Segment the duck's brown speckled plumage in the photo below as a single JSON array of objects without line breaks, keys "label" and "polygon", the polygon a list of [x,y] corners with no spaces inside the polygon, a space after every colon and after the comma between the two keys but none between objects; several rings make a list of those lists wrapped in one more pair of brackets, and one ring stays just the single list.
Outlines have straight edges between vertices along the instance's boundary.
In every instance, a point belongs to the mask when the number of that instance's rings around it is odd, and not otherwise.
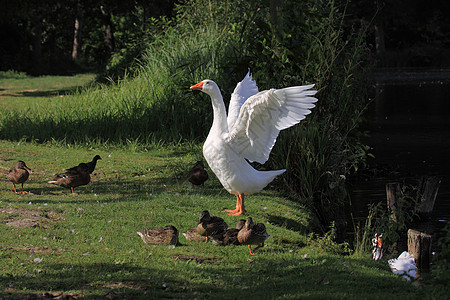
[{"label": "duck's brown speckled plumage", "polygon": [[15,167],[10,169],[8,175],[7,174],[7,179],[13,183],[14,193],[18,194],[17,193],[15,184],[21,184],[22,188],[22,194],[23,194],[27,193],[23,191],[23,183],[27,181],[29,177],[29,171],[32,171],[26,166],[25,162],[21,160],[17,162]]},{"label": "duck's brown speckled plumage", "polygon": [[256,251],[259,248],[264,246],[264,242],[270,235],[267,233],[265,225],[262,223],[254,223],[250,216],[246,221],[244,226],[239,232],[237,236],[239,243],[243,245],[248,245],[249,251],[252,256],[253,254],[251,249],[251,245],[259,245],[252,251]]},{"label": "duck's brown speckled plumage", "polygon": [[144,243],[148,244],[152,244],[157,245],[155,244],[168,245],[177,245],[179,240],[178,235],[178,231],[176,227],[172,225],[168,225],[163,228],[155,228],[145,229],[144,233],[138,232],[136,233],[140,236]]},{"label": "duck's brown speckled plumage", "polygon": [[208,237],[214,237],[212,236],[223,234],[228,227],[228,226],[222,218],[215,216],[211,216],[209,212],[206,210],[202,212],[196,229],[199,234],[203,236],[206,236],[206,240],[208,240]]},{"label": "duck's brown speckled plumage", "polygon": [[183,233],[183,236],[187,239],[185,240],[191,241],[202,242],[206,241],[206,236],[203,236],[198,233],[196,227],[194,227],[187,230],[187,231]]}]

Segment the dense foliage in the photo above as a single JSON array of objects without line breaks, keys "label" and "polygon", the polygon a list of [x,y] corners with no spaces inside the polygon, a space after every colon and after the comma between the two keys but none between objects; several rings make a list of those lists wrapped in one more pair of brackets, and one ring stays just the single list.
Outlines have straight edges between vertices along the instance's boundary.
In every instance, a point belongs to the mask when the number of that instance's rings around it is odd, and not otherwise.
[{"label": "dense foliage", "polygon": [[[35,75],[48,74],[72,74],[85,70],[102,70],[108,63],[112,54],[120,54],[125,49],[134,50],[150,31],[150,19],[164,16],[171,16],[174,4],[173,0],[144,1],[140,0],[122,1],[100,0],[89,1],[73,0],[52,0],[48,1],[26,0],[17,0],[13,1],[3,1],[0,13],[0,37],[2,41],[0,45],[0,71],[6,71],[12,69]],[[75,35],[79,36],[77,54],[73,53]]]}]

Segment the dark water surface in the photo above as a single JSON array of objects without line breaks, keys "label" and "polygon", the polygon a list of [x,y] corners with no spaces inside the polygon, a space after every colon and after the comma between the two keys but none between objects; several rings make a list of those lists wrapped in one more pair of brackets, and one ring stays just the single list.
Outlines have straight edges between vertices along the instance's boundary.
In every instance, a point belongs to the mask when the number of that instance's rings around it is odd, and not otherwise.
[{"label": "dark water surface", "polygon": [[404,178],[418,178],[423,175],[434,175],[442,178],[441,184],[431,218],[439,227],[443,226],[450,216],[450,82],[446,81],[434,80],[430,82],[410,81],[382,82],[375,85],[376,94],[374,99],[365,115],[368,121],[366,128],[371,135],[363,141],[372,148],[371,153],[375,155],[375,159],[370,160],[372,164],[386,171],[365,180],[359,180],[349,183],[354,216],[360,219],[366,218],[368,204],[382,201],[386,201],[385,183],[398,181]]}]

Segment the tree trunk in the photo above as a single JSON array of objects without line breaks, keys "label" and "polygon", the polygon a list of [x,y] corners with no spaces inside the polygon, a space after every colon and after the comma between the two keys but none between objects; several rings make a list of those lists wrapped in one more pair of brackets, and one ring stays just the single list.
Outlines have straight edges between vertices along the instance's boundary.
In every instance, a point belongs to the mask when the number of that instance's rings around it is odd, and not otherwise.
[{"label": "tree trunk", "polygon": [[103,16],[103,28],[105,32],[105,43],[108,53],[107,52],[108,58],[113,53],[115,45],[114,44],[113,28],[112,25],[111,16],[109,12],[107,11],[103,5],[101,5],[100,8],[101,12]]},{"label": "tree trunk", "polygon": [[417,209],[422,216],[428,216],[433,210],[438,191],[441,183],[441,178],[435,177],[422,177],[419,183],[418,189],[417,202]]},{"label": "tree trunk", "polygon": [[82,29],[83,21],[83,13],[82,9],[81,4],[82,3],[78,2],[77,9],[77,13],[75,18],[74,29],[74,35],[72,51],[72,60],[77,61],[79,57],[81,46]]},{"label": "tree trunk", "polygon": [[376,52],[377,56],[383,56],[385,52],[385,44],[384,31],[383,26],[381,22],[374,24],[375,36],[375,44]]},{"label": "tree trunk", "polygon": [[401,191],[400,184],[398,183],[389,183],[385,185],[387,186],[386,187],[387,205],[390,216],[393,221],[396,222],[398,221],[398,212],[402,210],[402,204],[399,199]]},{"label": "tree trunk", "polygon": [[428,270],[431,260],[431,235],[415,230],[409,229],[407,235],[408,233],[408,252],[414,256],[415,262],[419,270]]},{"label": "tree trunk", "polygon": [[378,14],[374,22],[375,47],[376,56],[377,62],[382,67],[385,59],[385,50],[386,52],[385,43],[385,38],[383,22],[383,18],[381,12],[378,12]]}]

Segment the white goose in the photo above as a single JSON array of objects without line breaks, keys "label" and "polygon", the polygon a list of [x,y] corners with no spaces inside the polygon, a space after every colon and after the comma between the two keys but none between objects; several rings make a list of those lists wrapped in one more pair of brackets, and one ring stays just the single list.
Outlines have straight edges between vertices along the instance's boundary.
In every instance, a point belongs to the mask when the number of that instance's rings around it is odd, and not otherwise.
[{"label": "white goose", "polygon": [[282,174],[286,170],[262,171],[255,170],[247,161],[255,161],[264,164],[268,159],[272,148],[280,131],[298,123],[310,113],[317,99],[312,97],[317,92],[311,89],[314,85],[297,86],[280,89],[272,89],[260,92],[249,72],[241,82],[237,84],[230,101],[228,117],[220,90],[216,83],[211,80],[204,80],[190,87],[193,90],[199,90],[209,95],[211,99],[214,113],[212,126],[203,147],[203,154],[210,167],[227,191],[237,197],[236,210],[223,210],[230,215],[237,216],[246,212],[244,204],[244,195],[259,192],[278,175]]}]

